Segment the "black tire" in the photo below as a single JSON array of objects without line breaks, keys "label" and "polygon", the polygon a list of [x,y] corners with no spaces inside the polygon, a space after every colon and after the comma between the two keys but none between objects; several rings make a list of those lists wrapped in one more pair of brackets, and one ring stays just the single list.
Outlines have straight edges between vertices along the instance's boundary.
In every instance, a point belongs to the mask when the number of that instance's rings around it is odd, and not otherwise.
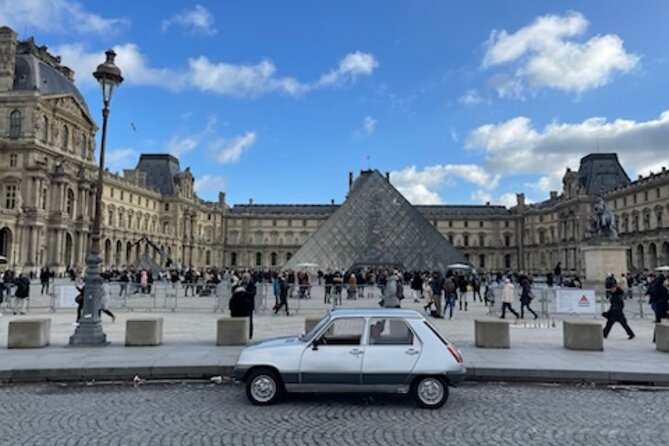
[{"label": "black tire", "polygon": [[262,406],[267,405],[271,405],[277,401],[283,396],[284,390],[283,384],[280,377],[274,370],[267,368],[259,368],[251,371],[246,380],[245,386],[247,397],[251,403]]},{"label": "black tire", "polygon": [[412,383],[411,394],[421,408],[436,409],[442,407],[447,401],[449,394],[449,389],[447,381],[445,378],[436,376],[424,376],[418,378]]}]

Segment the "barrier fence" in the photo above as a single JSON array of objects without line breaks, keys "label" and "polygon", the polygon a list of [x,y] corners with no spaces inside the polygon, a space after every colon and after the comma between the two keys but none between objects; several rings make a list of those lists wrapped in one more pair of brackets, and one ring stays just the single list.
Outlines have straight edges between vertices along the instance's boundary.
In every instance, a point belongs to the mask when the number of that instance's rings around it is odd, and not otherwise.
[{"label": "barrier fence", "polygon": [[[227,312],[232,292],[231,286],[227,281],[216,284],[190,284],[163,282],[155,282],[145,290],[133,283],[122,284],[114,281],[110,285],[110,295],[109,306],[112,311],[202,311]],[[327,293],[325,285],[314,285],[307,287],[292,286],[289,290],[289,308],[292,313],[299,313],[302,301],[311,299],[323,303],[323,308],[335,308],[339,306],[347,306],[346,302],[353,299],[369,301],[369,306],[376,306],[382,297],[383,287],[366,284],[358,287],[354,296],[349,295],[346,287],[331,287]],[[31,288],[31,296],[27,302],[27,310],[45,310],[53,312],[63,310],[71,310],[75,308],[74,298],[76,291],[72,282],[64,281],[55,284],[51,284],[47,293],[42,294],[40,283],[32,283]],[[559,287],[534,286],[532,290],[535,296],[531,303],[532,309],[543,318],[550,318],[568,313],[557,313],[556,293]],[[625,312],[628,317],[642,319],[654,316],[643,287],[629,289],[625,302]],[[256,284],[257,290],[255,300],[256,313],[264,313],[272,310],[276,300],[271,282],[261,282]],[[491,289],[495,298],[494,303],[488,307],[488,315],[501,315],[501,286],[494,284]],[[600,316],[608,307],[608,301],[604,295],[597,295],[595,317]],[[13,286],[4,292],[5,308],[10,311],[15,308],[16,301],[13,297]],[[406,285],[404,289],[405,302],[419,296]],[[520,287],[516,286],[514,300],[512,305],[517,311],[520,307]],[[473,300],[473,294],[470,290],[465,297],[470,304]],[[485,292],[482,287],[481,296]],[[442,309],[444,308],[442,295]],[[456,309],[460,306],[456,303]]]}]

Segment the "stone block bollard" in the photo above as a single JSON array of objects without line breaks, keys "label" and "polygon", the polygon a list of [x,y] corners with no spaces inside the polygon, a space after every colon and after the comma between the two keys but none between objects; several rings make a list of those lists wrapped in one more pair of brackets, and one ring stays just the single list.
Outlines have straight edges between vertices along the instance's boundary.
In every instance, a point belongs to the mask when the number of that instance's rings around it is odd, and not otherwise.
[{"label": "stone block bollard", "polygon": [[217,330],[216,345],[221,346],[234,346],[247,345],[249,338],[249,321],[247,317],[231,318],[222,317],[217,320]]},{"label": "stone block bollard", "polygon": [[163,318],[154,318],[130,319],[126,320],[126,327],[125,346],[156,346],[162,344],[163,326]]},{"label": "stone block bollard", "polygon": [[592,321],[563,321],[563,341],[565,349],[580,350],[604,351],[603,340],[603,328],[601,323]]},{"label": "stone block bollard", "polygon": [[501,320],[483,319],[477,319],[475,322],[475,345],[480,348],[510,348],[510,334],[509,323]]},{"label": "stone block bollard", "polygon": [[47,346],[50,344],[51,319],[37,318],[31,318],[29,319],[19,319],[10,321],[8,325],[8,340],[7,347],[11,349],[14,348],[39,348]]},{"label": "stone block bollard", "polygon": [[655,325],[655,333],[656,351],[669,352],[669,323],[663,322]]}]

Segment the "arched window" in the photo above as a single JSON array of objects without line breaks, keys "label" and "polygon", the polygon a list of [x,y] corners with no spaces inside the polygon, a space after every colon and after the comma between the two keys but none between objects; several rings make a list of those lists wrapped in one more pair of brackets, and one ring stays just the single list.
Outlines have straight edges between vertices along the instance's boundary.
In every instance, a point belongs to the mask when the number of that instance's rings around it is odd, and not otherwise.
[{"label": "arched window", "polygon": [[206,265],[210,265],[211,263],[211,251],[207,250],[205,253],[205,261]]},{"label": "arched window", "polygon": [[20,137],[21,131],[21,122],[22,118],[20,110],[15,110],[10,113],[10,123],[9,130],[10,128],[9,137],[12,139],[16,139]]},{"label": "arched window", "polygon": [[272,252],[271,255],[271,266],[276,266],[277,264],[277,254],[276,252]]},{"label": "arched window", "polygon": [[262,254],[259,252],[258,251],[255,255],[255,265],[257,266],[261,266],[262,264]]},{"label": "arched window", "polygon": [[67,190],[66,205],[66,213],[71,216],[73,215],[74,199],[74,193],[71,188]]},{"label": "arched window", "polygon": [[62,132],[62,136],[61,145],[63,150],[67,150],[69,145],[69,131],[67,127],[68,126],[63,126]]},{"label": "arched window", "polygon": [[42,142],[46,143],[48,139],[48,130],[49,122],[48,118],[45,116],[41,119],[43,119],[41,133],[41,138]]},{"label": "arched window", "polygon": [[230,257],[230,265],[233,266],[237,266],[237,253],[235,252],[231,252]]}]

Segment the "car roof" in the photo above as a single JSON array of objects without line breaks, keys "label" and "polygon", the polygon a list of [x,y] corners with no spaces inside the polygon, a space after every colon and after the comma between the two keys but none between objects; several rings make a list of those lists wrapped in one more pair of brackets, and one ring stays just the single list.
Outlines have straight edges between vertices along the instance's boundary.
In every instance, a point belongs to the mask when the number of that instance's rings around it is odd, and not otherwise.
[{"label": "car roof", "polygon": [[422,319],[425,317],[416,310],[410,309],[380,308],[366,308],[344,309],[339,308],[330,311],[331,317],[354,317],[352,316],[361,317],[400,317],[414,319]]}]

